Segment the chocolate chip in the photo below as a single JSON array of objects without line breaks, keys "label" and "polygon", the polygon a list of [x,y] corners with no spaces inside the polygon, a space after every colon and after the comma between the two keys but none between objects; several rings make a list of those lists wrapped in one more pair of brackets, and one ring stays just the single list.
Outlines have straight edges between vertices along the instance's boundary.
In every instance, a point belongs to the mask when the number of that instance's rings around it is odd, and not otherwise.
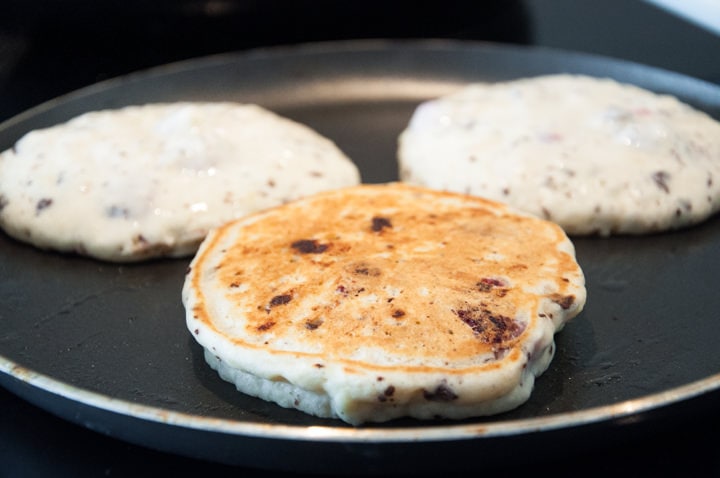
[{"label": "chocolate chip", "polygon": [[455,400],[458,398],[458,395],[445,384],[439,384],[435,390],[431,392],[423,389],[423,397],[428,401],[443,402],[447,402]]},{"label": "chocolate chip", "polygon": [[328,249],[328,244],[322,244],[318,241],[314,239],[301,239],[292,243],[291,247],[299,252],[304,254],[313,253],[313,254],[322,253]]},{"label": "chocolate chip", "polygon": [[40,200],[39,200],[36,205],[36,215],[38,214],[49,207],[53,204],[53,200],[49,198],[44,198]]},{"label": "chocolate chip", "polygon": [[482,341],[486,343],[498,344],[516,338],[523,332],[525,327],[509,317],[499,314],[494,313],[482,305],[480,306],[469,306],[463,309],[451,310],[461,321],[471,328],[474,334]]},{"label": "chocolate chip", "polygon": [[392,228],[392,224],[389,218],[376,216],[372,218],[372,222],[371,229],[375,232],[379,232],[386,228]]},{"label": "chocolate chip", "polygon": [[571,307],[575,300],[575,298],[573,295],[563,296],[559,294],[554,294],[551,298],[552,301],[557,304],[563,309],[566,310]]},{"label": "chocolate chip", "polygon": [[273,321],[270,321],[266,322],[257,327],[257,330],[260,331],[266,331],[273,327],[275,324],[275,322]]},{"label": "chocolate chip", "polygon": [[653,173],[652,178],[655,183],[660,189],[669,194],[670,192],[668,181],[670,178],[670,174],[664,171],[660,171]]},{"label": "chocolate chip", "polygon": [[292,299],[292,295],[288,294],[284,294],[282,295],[278,295],[273,297],[270,301],[269,306],[273,307],[286,304],[290,302]]},{"label": "chocolate chip", "polygon": [[315,318],[305,322],[305,328],[309,330],[315,330],[319,328],[324,322],[325,321],[321,318]]}]

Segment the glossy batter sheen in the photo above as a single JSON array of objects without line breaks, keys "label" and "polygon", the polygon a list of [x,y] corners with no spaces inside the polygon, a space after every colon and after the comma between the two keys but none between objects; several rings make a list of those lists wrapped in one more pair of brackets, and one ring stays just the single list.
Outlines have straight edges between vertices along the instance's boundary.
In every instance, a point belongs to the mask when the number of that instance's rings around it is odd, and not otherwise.
[{"label": "glossy batter sheen", "polygon": [[584,278],[566,234],[553,223],[513,211],[496,202],[394,183],[386,185],[367,185],[325,192],[230,223],[209,234],[194,259],[182,290],[189,331],[205,349],[207,362],[245,393],[323,417],[338,417],[352,424],[383,421],[402,416],[459,418],[497,413],[519,406],[529,397],[536,376],[545,371],[553,356],[553,334],[582,309],[585,302]]},{"label": "glossy batter sheen", "polygon": [[420,105],[399,140],[400,178],[410,183],[446,190],[464,192],[505,202],[523,210],[556,222],[571,234],[644,233],[682,227],[702,221],[720,208],[720,123],[669,96],[657,94],[607,79],[565,75],[553,75],[492,84],[472,84],[453,94]]},{"label": "glossy batter sheen", "polygon": [[88,113],[55,127],[31,132],[19,140],[14,148],[0,154],[0,224],[10,235],[40,247],[75,252],[113,261],[130,261],[159,256],[179,256],[193,253],[208,230],[232,219],[322,190],[354,185],[360,181],[358,169],[333,143],[305,126],[276,115],[258,106],[229,103],[170,103],[138,106]]}]

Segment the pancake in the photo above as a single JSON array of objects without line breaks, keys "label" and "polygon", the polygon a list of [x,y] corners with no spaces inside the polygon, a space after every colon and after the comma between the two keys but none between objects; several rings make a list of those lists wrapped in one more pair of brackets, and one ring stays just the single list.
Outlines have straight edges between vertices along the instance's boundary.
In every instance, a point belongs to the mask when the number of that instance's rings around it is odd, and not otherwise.
[{"label": "pancake", "polygon": [[0,226],[11,236],[41,248],[82,254],[109,261],[128,262],[163,256],[185,256],[193,254],[209,229],[235,218],[324,190],[354,185],[360,181],[358,169],[332,142],[309,128],[254,105],[230,103],[203,103],[181,102],[142,105],[87,113],[62,124],[28,133],[0,156]]},{"label": "pancake", "polygon": [[674,98],[610,80],[577,75],[549,75],[504,82],[471,84],[452,94],[420,104],[400,137],[398,154],[400,179],[412,184],[476,195],[504,202],[525,211],[556,222],[572,235],[644,234],[686,227],[707,219],[720,208],[720,123]]},{"label": "pancake", "polygon": [[188,330],[204,349],[206,361],[241,392],[321,417],[338,418],[355,425],[407,416],[422,419],[443,417],[455,419],[500,413],[519,406],[529,398],[536,378],[550,365],[554,352],[554,333],[583,309],[586,295],[582,270],[575,260],[573,245],[558,225],[517,211],[497,202],[397,183],[359,186],[324,192],[225,224],[208,234],[189,267],[182,292]]}]

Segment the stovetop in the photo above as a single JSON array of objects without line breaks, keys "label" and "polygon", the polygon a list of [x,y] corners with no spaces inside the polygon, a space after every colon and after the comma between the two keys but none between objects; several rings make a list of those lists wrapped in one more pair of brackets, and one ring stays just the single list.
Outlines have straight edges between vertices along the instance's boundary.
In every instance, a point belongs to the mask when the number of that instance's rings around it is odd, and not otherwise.
[{"label": "stovetop", "polygon": [[[79,0],[55,1],[49,0],[29,8],[24,2],[12,3],[0,18],[0,120],[66,92],[109,78],[151,67],[190,58],[257,47],[343,39],[440,37],[520,43],[529,43],[528,15],[520,2],[484,3],[444,0],[442,9],[434,2],[392,1],[337,2],[332,0],[298,1],[212,1],[186,0],[150,2],[133,1],[119,2]],[[432,22],[418,22],[423,18],[431,18]]]}]

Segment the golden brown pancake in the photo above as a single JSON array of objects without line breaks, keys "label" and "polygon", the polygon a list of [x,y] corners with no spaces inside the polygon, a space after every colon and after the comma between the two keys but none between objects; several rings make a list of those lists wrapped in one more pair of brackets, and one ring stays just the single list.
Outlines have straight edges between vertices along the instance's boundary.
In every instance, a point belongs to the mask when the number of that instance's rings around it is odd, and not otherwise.
[{"label": "golden brown pancake", "polygon": [[516,407],[528,399],[536,377],[546,369],[554,354],[553,334],[582,310],[585,300],[584,277],[574,255],[573,245],[559,226],[481,198],[394,183],[383,185],[365,185],[325,192],[231,222],[211,232],[200,247],[186,278],[183,294],[189,331],[204,348],[208,363],[242,392],[322,417],[336,417],[352,424],[384,421],[401,416],[461,418],[498,413]]}]

